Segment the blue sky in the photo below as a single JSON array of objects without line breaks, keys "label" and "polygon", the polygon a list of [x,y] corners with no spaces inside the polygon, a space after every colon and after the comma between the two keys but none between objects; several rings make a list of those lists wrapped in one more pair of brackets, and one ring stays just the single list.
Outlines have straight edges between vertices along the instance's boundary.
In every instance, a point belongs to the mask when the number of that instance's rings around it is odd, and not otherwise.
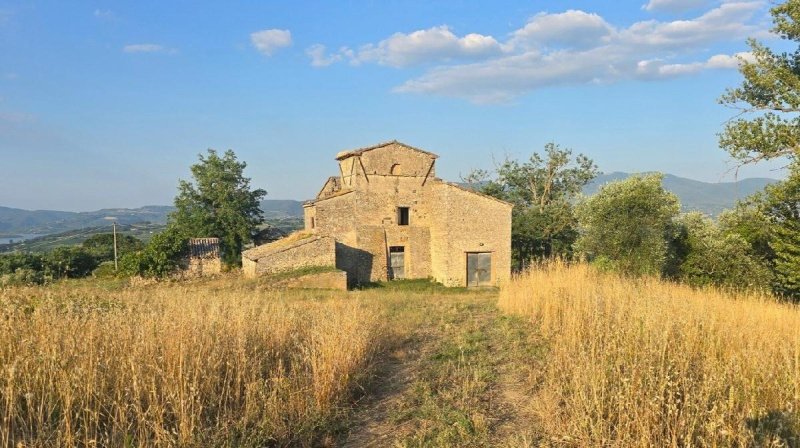
[{"label": "blue sky", "polygon": [[[722,91],[739,83],[737,55],[747,58],[745,39],[752,35],[771,43],[767,1],[648,0],[628,1],[430,1],[233,2],[147,1],[125,2],[44,1],[0,2],[0,205],[32,209],[86,210],[172,203],[178,179],[188,177],[188,168],[206,148],[233,149],[248,165],[247,174],[274,199],[306,199],[312,197],[328,175],[336,174],[334,155],[339,151],[396,139],[439,154],[438,175],[452,181],[474,168],[487,168],[504,157],[525,158],[552,141],[594,158],[602,171],[661,171],[705,181],[733,180],[727,154],[718,148],[716,134],[735,112],[716,103]],[[738,177],[782,177],[775,164],[744,169]]]}]

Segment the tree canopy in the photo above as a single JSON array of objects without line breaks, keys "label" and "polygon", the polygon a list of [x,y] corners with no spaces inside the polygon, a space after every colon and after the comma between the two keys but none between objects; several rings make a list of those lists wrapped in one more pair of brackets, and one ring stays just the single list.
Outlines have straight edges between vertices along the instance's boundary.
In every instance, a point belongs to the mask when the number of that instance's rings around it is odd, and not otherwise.
[{"label": "tree canopy", "polygon": [[239,264],[243,246],[251,240],[258,227],[264,220],[260,205],[261,199],[266,195],[266,191],[262,189],[251,190],[250,179],[244,176],[245,162],[239,161],[232,150],[227,150],[221,157],[215,150],[209,149],[206,155],[199,155],[199,162],[191,167],[193,182],[181,180],[179,186],[179,192],[174,201],[176,210],[170,217],[170,225],[180,230],[181,234],[192,237],[219,237],[224,261],[229,265]]},{"label": "tree canopy", "polygon": [[592,160],[581,154],[573,157],[570,149],[562,148],[554,143],[548,143],[544,149],[544,155],[535,152],[527,161],[506,160],[496,168],[494,174],[481,170],[472,173],[464,180],[481,184],[482,192],[507,201],[514,204],[512,219],[512,253],[514,265],[517,269],[524,267],[531,259],[555,256],[570,256],[573,243],[577,237],[576,223],[573,204],[585,185],[598,175],[597,167]]},{"label": "tree canopy", "polygon": [[[742,114],[728,123],[720,136],[720,145],[742,164],[754,163],[758,161],[785,157],[794,163],[800,154],[800,71],[800,47],[792,52],[776,52],[751,38],[749,42],[753,56],[751,60],[742,57],[740,71],[745,79],[740,86],[728,90],[720,99],[721,103],[739,110]],[[800,44],[800,0],[790,0],[771,8],[774,24],[773,31],[789,44]]]},{"label": "tree canopy", "polygon": [[670,244],[674,237],[674,221],[680,210],[678,198],[672,193],[665,191],[662,185],[663,175],[655,174],[644,176],[637,176],[604,185],[598,193],[582,201],[577,208],[577,214],[582,234],[576,244],[577,248],[590,259],[625,273],[636,274],[662,275],[668,269],[670,260]]}]

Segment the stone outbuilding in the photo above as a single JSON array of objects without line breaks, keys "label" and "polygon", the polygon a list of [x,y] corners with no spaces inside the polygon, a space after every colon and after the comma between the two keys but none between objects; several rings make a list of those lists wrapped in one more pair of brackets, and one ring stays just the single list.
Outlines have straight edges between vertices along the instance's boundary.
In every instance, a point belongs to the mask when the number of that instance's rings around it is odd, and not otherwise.
[{"label": "stone outbuilding", "polygon": [[447,286],[495,286],[509,279],[511,267],[511,204],[435,177],[438,155],[395,141],[369,147],[341,152],[336,155],[340,175],[328,178],[314,200],[304,203],[305,230],[298,235],[243,252],[243,268],[246,275],[251,276],[306,266],[330,264],[346,272],[350,285],[395,279],[431,278]]},{"label": "stone outbuilding", "polygon": [[219,274],[222,266],[220,255],[220,246],[218,238],[190,238],[188,245],[189,253],[187,263],[187,272],[191,275],[201,276]]}]

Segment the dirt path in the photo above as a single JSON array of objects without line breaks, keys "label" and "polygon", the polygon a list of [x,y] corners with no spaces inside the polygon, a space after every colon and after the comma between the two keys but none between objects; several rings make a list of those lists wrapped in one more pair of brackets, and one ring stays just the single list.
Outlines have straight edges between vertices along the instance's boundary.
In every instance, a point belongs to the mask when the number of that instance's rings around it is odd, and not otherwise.
[{"label": "dirt path", "polygon": [[520,319],[505,317],[496,308],[496,297],[490,294],[463,294],[429,300],[418,300],[398,309],[394,319],[414,323],[407,328],[399,330],[396,344],[388,349],[376,367],[374,377],[363,398],[358,402],[347,434],[343,435],[340,446],[349,447],[511,446],[532,446],[536,439],[535,418],[530,408],[532,376],[542,352],[532,326]]}]

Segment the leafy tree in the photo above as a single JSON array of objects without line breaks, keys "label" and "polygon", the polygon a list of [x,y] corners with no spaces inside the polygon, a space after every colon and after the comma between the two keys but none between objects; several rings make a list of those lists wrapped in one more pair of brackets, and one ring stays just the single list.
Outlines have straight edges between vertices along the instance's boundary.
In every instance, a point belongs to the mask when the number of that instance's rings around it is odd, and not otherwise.
[{"label": "leafy tree", "polygon": [[41,255],[25,253],[0,254],[0,275],[15,273],[18,269],[26,269],[36,271],[43,271],[43,260]]},{"label": "leafy tree", "polygon": [[43,256],[44,271],[46,276],[56,279],[65,278],[77,278],[84,277],[90,274],[99,264],[89,252],[80,247],[74,247],[65,246],[58,247],[47,253]]},{"label": "leafy tree", "polygon": [[775,254],[769,243],[773,238],[773,225],[765,211],[765,195],[762,191],[748,198],[739,202],[733,209],[724,211],[718,218],[720,230],[723,234],[735,234],[743,238],[750,245],[750,251],[764,263],[769,264],[774,260]]},{"label": "leafy tree", "polygon": [[[100,263],[104,261],[113,261],[114,257],[114,237],[112,233],[94,234],[82,243],[82,247],[85,249]],[[144,249],[144,244],[141,240],[129,235],[117,234],[117,253],[118,257]]]},{"label": "leafy tree", "polygon": [[591,260],[622,272],[639,275],[646,274],[651,275],[668,274],[671,266],[671,242],[675,237],[675,228],[673,221],[679,213],[680,205],[677,197],[662,187],[663,175],[656,174],[644,176],[634,176],[622,181],[612,182],[603,186],[598,193],[582,201],[576,209],[581,232],[575,247]]},{"label": "leafy tree", "polygon": [[764,289],[770,286],[771,274],[765,260],[755,254],[751,245],[743,236],[734,232],[727,232],[710,219],[697,211],[679,217],[678,223],[684,231],[686,250],[679,267],[680,280],[698,286],[712,285],[733,288],[751,288]]},{"label": "leafy tree", "polygon": [[800,300],[800,170],[794,170],[786,181],[766,187],[764,212],[771,224],[772,236],[769,245],[774,253],[775,291],[780,294]]},{"label": "leafy tree", "polygon": [[180,180],[178,196],[174,199],[176,210],[170,217],[170,224],[181,234],[190,237],[220,237],[223,260],[230,266],[240,263],[242,247],[250,241],[258,226],[264,221],[259,202],[267,193],[261,189],[250,190],[250,179],[242,175],[247,163],[238,161],[233,151],[228,149],[221,158],[216,151],[209,149],[206,156],[200,155],[199,162],[191,167],[193,182]]},{"label": "leafy tree", "polygon": [[153,236],[147,246],[142,250],[124,255],[120,259],[120,270],[122,274],[131,276],[135,275],[149,277],[165,277],[180,267],[182,258],[187,255],[189,236],[176,225],[170,224],[165,230]]},{"label": "leafy tree", "polygon": [[[785,157],[797,162],[800,151],[800,107],[800,48],[790,53],[776,53],[752,38],[749,42],[753,56],[753,61],[742,60],[740,70],[745,80],[738,88],[729,89],[720,99],[721,103],[740,110],[743,116],[728,123],[720,136],[720,145],[742,164],[754,163],[763,160]],[[774,23],[773,31],[790,44],[797,44],[800,40],[800,0],[789,0],[770,9]]]},{"label": "leafy tree", "polygon": [[597,167],[591,159],[581,154],[573,158],[571,150],[562,148],[556,144],[550,143],[545,146],[545,156],[535,153],[526,161],[507,160],[497,167],[493,179],[486,181],[491,175],[485,171],[475,171],[465,178],[468,183],[481,186],[481,192],[514,203],[512,219],[512,255],[515,269],[521,269],[534,258],[571,255],[572,245],[577,237],[576,222],[573,203],[585,185],[598,175]]}]

